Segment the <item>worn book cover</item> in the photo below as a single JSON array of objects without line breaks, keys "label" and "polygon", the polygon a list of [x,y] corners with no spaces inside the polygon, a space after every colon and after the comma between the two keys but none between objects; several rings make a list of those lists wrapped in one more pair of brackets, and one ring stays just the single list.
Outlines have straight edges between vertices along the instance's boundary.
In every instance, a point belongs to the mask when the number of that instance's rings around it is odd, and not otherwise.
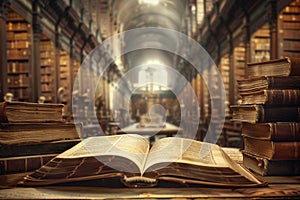
[{"label": "worn book cover", "polygon": [[82,135],[82,124],[66,123],[0,123],[0,145],[9,145],[25,143],[32,143],[45,142],[62,140],[75,139],[79,139],[80,135]]},{"label": "worn book cover", "polygon": [[284,105],[282,106],[291,105],[299,105],[300,103],[300,90],[295,90],[289,89],[291,90],[265,90],[257,92],[253,92],[253,93],[245,95],[241,95],[242,104],[258,104],[277,105]]},{"label": "worn book cover", "polygon": [[258,139],[264,140],[279,141],[300,141],[300,123],[294,122],[274,122],[272,123],[257,123],[253,124],[249,123],[243,123],[242,126],[242,134],[248,137],[252,137]]},{"label": "worn book cover", "polygon": [[232,120],[235,121],[245,122],[252,123],[258,123],[279,122],[299,122],[300,115],[299,114],[299,106],[296,105],[294,106],[262,105],[259,104],[255,105],[234,105],[230,106],[230,107],[232,111]]},{"label": "worn book cover", "polygon": [[19,183],[23,185],[34,186],[74,182],[92,180],[103,180],[109,182],[113,180],[117,180],[127,187],[153,187],[162,183],[177,183],[183,186],[192,185],[205,185],[231,187],[254,186],[265,185],[251,173],[240,165],[235,162],[218,146],[214,144],[206,143],[184,138],[170,137],[164,138],[158,141],[150,148],[149,142],[144,137],[137,135],[126,135],[100,136],[87,138],[77,145],[56,157],[33,173],[25,177],[23,181]]},{"label": "worn book cover", "polygon": [[271,176],[287,176],[300,175],[300,160],[270,160],[250,153],[246,151],[243,151],[243,164],[248,168],[258,174],[264,176],[270,175]]},{"label": "worn book cover", "polygon": [[58,155],[56,154],[45,154],[41,155],[23,156],[10,157],[6,158],[0,158],[0,175],[7,174],[17,173],[24,172],[28,172],[36,170],[56,156]]},{"label": "worn book cover", "polygon": [[245,136],[243,136],[244,144],[244,150],[249,153],[271,160],[299,160],[300,158],[300,142],[296,141],[282,142],[276,142],[274,141],[257,139]]},{"label": "worn book cover", "polygon": [[264,91],[265,90],[275,90],[292,89],[300,89],[300,76],[261,76],[263,77],[258,77],[250,79],[237,80],[239,93],[241,95],[247,95]]},{"label": "worn book cover", "polygon": [[0,123],[30,123],[53,122],[61,122],[65,121],[63,119],[62,112],[64,105],[62,104],[44,104],[24,102],[1,102],[0,105]]},{"label": "worn book cover", "polygon": [[268,61],[252,63],[248,63],[248,68],[247,70],[249,78],[255,77],[268,76],[295,76],[300,75],[300,58],[298,58],[286,57],[286,58],[270,60]]}]

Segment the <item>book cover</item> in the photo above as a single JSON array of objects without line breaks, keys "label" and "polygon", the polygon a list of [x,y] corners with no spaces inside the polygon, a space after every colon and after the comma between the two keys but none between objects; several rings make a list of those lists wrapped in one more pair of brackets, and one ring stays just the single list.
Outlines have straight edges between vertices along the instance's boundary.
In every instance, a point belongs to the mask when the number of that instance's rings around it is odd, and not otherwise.
[{"label": "book cover", "polygon": [[7,174],[17,173],[24,172],[28,172],[33,171],[39,168],[48,162],[58,154],[45,154],[43,155],[23,156],[12,157],[4,158],[0,158],[0,175]]},{"label": "book cover", "polygon": [[249,137],[253,137],[254,138],[263,140],[280,141],[300,141],[300,123],[294,122],[274,122],[272,123],[257,123],[253,124],[249,123],[243,123],[242,126],[242,135]]},{"label": "book cover", "polygon": [[30,123],[53,122],[61,122],[65,121],[63,119],[62,112],[64,105],[62,104],[43,104],[24,102],[1,102],[0,105],[0,122],[3,123]]},{"label": "book cover", "polygon": [[259,104],[255,105],[234,105],[230,106],[230,107],[232,111],[232,120],[235,121],[245,122],[252,123],[259,123],[280,122],[299,122],[300,114],[299,116],[299,111],[300,111],[298,106],[282,106],[266,105],[262,105]]},{"label": "book cover", "polygon": [[[144,137],[137,135],[128,135],[100,136],[86,138],[79,144],[59,155],[42,167],[24,178],[20,185],[34,186],[92,180],[107,180],[108,182],[113,179],[120,180],[126,187],[153,187],[162,182],[177,183],[187,186],[189,184],[231,187],[252,186],[258,186],[266,184],[259,180],[251,173],[240,165],[235,162],[218,146],[213,144],[201,142],[190,139],[173,137],[169,137],[159,140],[150,148],[149,142]],[[201,151],[206,152],[201,156]]]},{"label": "book cover", "polygon": [[243,162],[244,166],[245,166],[256,173],[263,176],[269,176],[267,175],[274,176],[289,176],[300,175],[300,160],[271,160],[246,152],[248,151],[243,151]]},{"label": "book cover", "polygon": [[44,154],[53,154],[58,153],[56,154],[63,152],[77,144],[81,140],[79,139],[73,139],[69,140],[65,140],[53,141],[45,142],[25,143],[7,145],[5,144],[0,144],[0,158],[12,157],[17,156],[41,155]]},{"label": "book cover", "polygon": [[300,158],[300,142],[296,141],[284,142],[278,142],[266,140],[262,140],[244,136],[243,138],[244,142],[244,150],[254,155],[265,158],[271,160],[299,160]]},{"label": "book cover", "polygon": [[237,80],[239,93],[241,95],[247,95],[264,91],[265,90],[270,90],[274,89],[278,90],[289,89],[300,89],[300,76],[261,76],[263,77],[258,77],[250,79]]},{"label": "book cover", "polygon": [[284,105],[282,106],[290,105],[299,105],[300,103],[300,90],[265,90],[258,92],[254,92],[250,94],[245,95],[241,95],[242,103],[243,104],[259,104],[278,105]]},{"label": "book cover", "polygon": [[300,75],[300,58],[298,58],[286,57],[286,58],[270,60],[268,61],[253,63],[248,63],[248,69],[247,71],[250,78],[254,77],[269,76],[295,76]]}]

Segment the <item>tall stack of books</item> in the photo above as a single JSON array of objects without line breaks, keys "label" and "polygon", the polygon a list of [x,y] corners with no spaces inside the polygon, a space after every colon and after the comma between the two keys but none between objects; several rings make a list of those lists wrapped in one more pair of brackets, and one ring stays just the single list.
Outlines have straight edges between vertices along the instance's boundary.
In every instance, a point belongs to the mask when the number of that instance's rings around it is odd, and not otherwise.
[{"label": "tall stack of books", "polygon": [[50,160],[58,154],[72,147],[80,141],[75,124],[71,123],[65,123],[62,116],[63,104],[43,104],[20,102],[1,102],[0,105],[0,175],[7,174],[34,171]]},{"label": "tall stack of books", "polygon": [[244,165],[250,169],[261,175],[300,175],[300,58],[284,58],[264,62],[248,64],[248,78],[244,80],[239,80],[238,83],[239,92],[243,102],[239,105],[231,105],[233,121],[243,121],[242,134],[244,143],[243,158]]}]

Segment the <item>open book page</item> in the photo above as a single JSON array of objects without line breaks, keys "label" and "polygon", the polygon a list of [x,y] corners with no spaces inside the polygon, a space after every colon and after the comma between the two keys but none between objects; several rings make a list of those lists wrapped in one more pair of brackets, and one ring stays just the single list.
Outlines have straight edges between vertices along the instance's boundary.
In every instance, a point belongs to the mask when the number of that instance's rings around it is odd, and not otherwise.
[{"label": "open book page", "polygon": [[[118,135],[102,137],[103,136],[91,137],[87,138],[77,145],[61,154],[56,157],[59,158],[63,158],[68,159],[72,158],[97,157],[99,161],[102,161],[100,157],[111,156],[115,156],[125,158],[135,163],[139,169],[139,172],[141,172],[145,162],[149,149],[149,143],[144,137],[137,135],[123,134],[125,135]],[[110,163],[110,167],[114,168],[114,165],[119,166],[118,160],[114,159],[116,163]],[[127,171],[131,169],[123,169]]]},{"label": "open book page", "polygon": [[192,139],[171,137],[169,138],[165,138],[158,141],[154,144],[149,153],[145,167],[144,172],[148,172],[162,168],[166,167],[174,163],[178,163],[203,167],[210,170],[215,169],[221,173],[223,169],[230,169],[236,172],[241,175],[247,179],[257,183],[261,182],[255,178],[255,177],[235,162],[228,157],[224,152],[218,145],[191,140]]}]

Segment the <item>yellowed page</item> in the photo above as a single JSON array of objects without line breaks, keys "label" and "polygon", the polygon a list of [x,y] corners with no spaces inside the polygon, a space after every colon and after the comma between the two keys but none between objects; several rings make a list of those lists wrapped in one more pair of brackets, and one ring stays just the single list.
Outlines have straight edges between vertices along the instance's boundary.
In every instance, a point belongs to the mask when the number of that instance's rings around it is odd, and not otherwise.
[{"label": "yellowed page", "polygon": [[174,162],[190,164],[202,166],[213,167],[221,167],[230,168],[251,180],[257,182],[259,182],[255,177],[250,174],[243,168],[231,159],[228,156],[218,145],[196,141],[190,139],[173,137],[169,137],[160,140],[155,143],[151,149],[148,156],[144,171],[145,171],[152,166],[155,165],[162,167],[165,165],[160,164],[164,162],[166,166]]},{"label": "yellowed page", "polygon": [[[90,157],[95,156],[93,157],[98,157],[101,162],[101,156],[118,156],[129,159],[135,163],[139,168],[141,173],[149,150],[149,144],[147,140],[143,137],[138,135],[133,135],[125,134],[123,135],[103,136],[91,137],[87,138],[77,145],[65,152],[59,155],[58,158],[75,158]],[[119,163],[115,163],[116,165]]]}]

